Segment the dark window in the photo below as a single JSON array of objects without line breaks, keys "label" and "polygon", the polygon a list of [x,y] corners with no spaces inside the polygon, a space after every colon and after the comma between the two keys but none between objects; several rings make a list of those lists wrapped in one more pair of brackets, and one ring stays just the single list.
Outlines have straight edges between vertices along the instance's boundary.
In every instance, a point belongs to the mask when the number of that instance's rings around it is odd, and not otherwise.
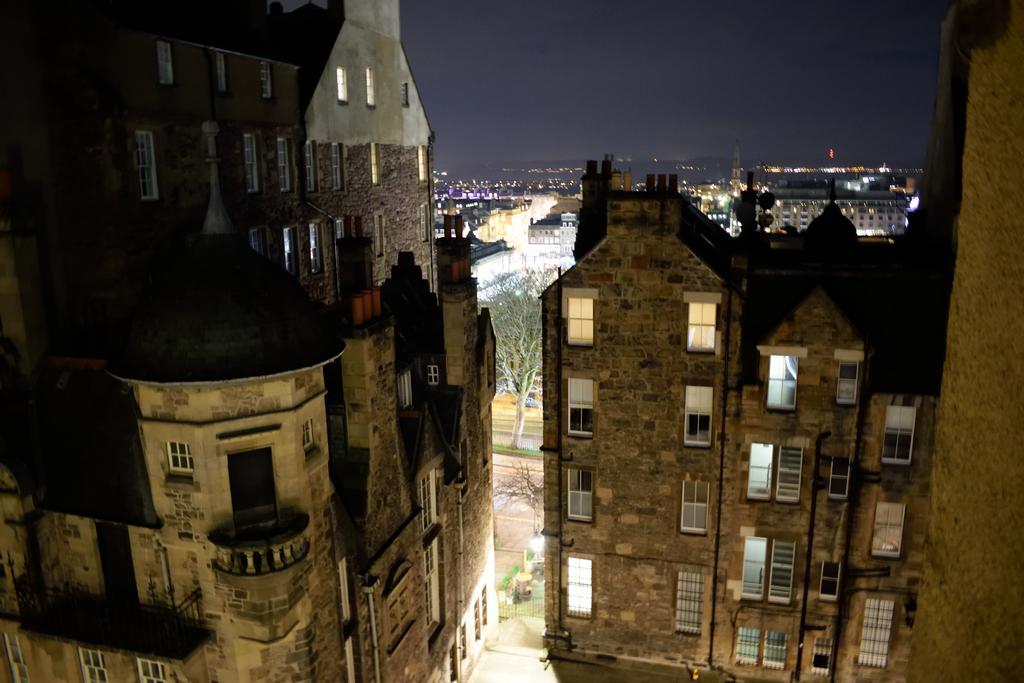
[{"label": "dark window", "polygon": [[110,601],[138,602],[138,593],[132,558],[131,545],[128,530],[126,526],[97,521],[96,529],[106,597]]},{"label": "dark window", "polygon": [[230,454],[228,458],[231,499],[236,525],[254,524],[274,520],[276,516],[276,499],[271,448],[265,448],[256,450]]}]

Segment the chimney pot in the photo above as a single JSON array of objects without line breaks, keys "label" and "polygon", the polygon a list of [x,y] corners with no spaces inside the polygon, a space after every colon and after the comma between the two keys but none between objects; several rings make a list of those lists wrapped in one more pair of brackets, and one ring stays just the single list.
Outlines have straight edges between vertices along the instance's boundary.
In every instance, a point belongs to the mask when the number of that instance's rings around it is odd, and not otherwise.
[{"label": "chimney pot", "polygon": [[351,300],[351,310],[352,324],[355,326],[361,326],[364,321],[364,313],[363,300],[361,294],[354,294]]},{"label": "chimney pot", "polygon": [[678,194],[678,174],[671,174],[668,176],[669,188],[669,192],[673,194]]},{"label": "chimney pot", "polygon": [[463,237],[463,216],[460,214],[455,216],[455,230],[454,237],[459,238]]},{"label": "chimney pot", "polygon": [[633,188],[632,187],[632,175],[630,170],[628,170],[623,173],[623,189],[626,191],[631,192]]},{"label": "chimney pot", "polygon": [[601,175],[605,178],[611,178],[612,162],[610,155],[606,155],[602,161],[601,166]]},{"label": "chimney pot", "polygon": [[381,297],[381,287],[377,286],[372,289],[372,314],[374,318],[380,318],[382,310]]},{"label": "chimney pot", "polygon": [[586,165],[586,174],[591,176],[597,174],[597,160],[587,160]]},{"label": "chimney pot", "polygon": [[661,193],[665,192],[667,188],[666,181],[666,174],[658,174],[657,179],[657,191]]},{"label": "chimney pot", "polygon": [[451,238],[452,234],[452,216],[449,214],[445,214],[444,219],[444,238]]},{"label": "chimney pot", "polygon": [[646,174],[646,192],[653,192],[655,189],[655,174]]}]

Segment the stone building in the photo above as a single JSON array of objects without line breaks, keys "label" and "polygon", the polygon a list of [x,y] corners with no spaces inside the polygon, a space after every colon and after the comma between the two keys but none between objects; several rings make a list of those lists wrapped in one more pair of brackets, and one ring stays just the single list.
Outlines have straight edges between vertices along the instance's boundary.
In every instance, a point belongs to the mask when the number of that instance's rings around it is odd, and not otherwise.
[{"label": "stone building", "polygon": [[[770,237],[752,230],[732,239],[680,197],[674,177],[649,177],[644,193],[608,187],[614,175],[603,171],[606,222],[581,222],[581,238],[595,245],[543,295],[545,395],[558,398],[545,406],[546,642],[553,657],[626,660],[634,666],[686,666],[742,680],[789,680],[795,675],[843,680],[902,680],[906,673],[929,510],[934,415],[943,351],[948,276],[911,242],[888,245],[857,244],[855,228],[833,203],[803,236]],[[744,197],[752,212],[756,194],[748,189]],[[584,197],[593,217],[603,213]]]},{"label": "stone building", "polygon": [[468,240],[450,236],[439,240],[440,283],[435,294],[411,251],[402,253],[381,287],[372,286],[376,261],[371,238],[358,234],[356,219],[343,219],[338,249],[341,300],[325,308],[312,301],[294,277],[250,248],[222,200],[215,153],[218,124],[207,121],[210,197],[203,229],[170,245],[135,311],[125,346],[111,360],[45,354],[29,378],[21,376],[13,390],[5,383],[0,470],[3,515],[0,629],[10,672],[20,680],[85,681],[465,681],[479,658],[487,630],[496,623],[489,446],[490,403],[494,393],[494,339],[487,312],[478,312],[475,281],[469,277]]},{"label": "stone building", "polygon": [[356,216],[375,241],[374,283],[381,284],[400,251],[412,251],[433,282],[431,214],[431,131],[399,37],[399,0],[331,0],[325,9],[311,3],[290,12],[261,0],[135,2],[128,0],[21,0],[5,4],[2,31],[11,52],[0,71],[5,91],[19,93],[17,106],[5,110],[0,135],[0,165],[12,168],[33,191],[49,296],[46,312],[53,345],[64,353],[110,354],[121,344],[151,262],[169,242],[200,223],[204,211],[203,150],[195,145],[203,120],[218,120],[225,197],[231,214],[244,221],[251,246],[298,278],[314,299],[329,304],[339,296],[332,244],[344,215]]}]

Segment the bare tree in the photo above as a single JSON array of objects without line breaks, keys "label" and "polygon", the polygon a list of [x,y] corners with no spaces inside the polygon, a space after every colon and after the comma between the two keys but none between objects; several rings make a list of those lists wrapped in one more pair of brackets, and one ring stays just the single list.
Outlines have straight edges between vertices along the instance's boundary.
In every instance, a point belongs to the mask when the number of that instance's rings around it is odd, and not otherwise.
[{"label": "bare tree", "polygon": [[543,474],[541,470],[530,467],[527,462],[519,461],[513,466],[513,470],[509,475],[494,476],[494,495],[496,499],[522,502],[530,506],[534,517],[534,527],[538,526],[543,498]]},{"label": "bare tree", "polygon": [[551,274],[539,271],[503,273],[486,285],[481,294],[481,300],[490,310],[496,341],[496,371],[498,383],[515,396],[516,403],[515,418],[513,426],[511,446],[519,450],[525,421],[525,403],[531,392],[540,381],[542,366],[542,346],[540,294],[551,279]]}]

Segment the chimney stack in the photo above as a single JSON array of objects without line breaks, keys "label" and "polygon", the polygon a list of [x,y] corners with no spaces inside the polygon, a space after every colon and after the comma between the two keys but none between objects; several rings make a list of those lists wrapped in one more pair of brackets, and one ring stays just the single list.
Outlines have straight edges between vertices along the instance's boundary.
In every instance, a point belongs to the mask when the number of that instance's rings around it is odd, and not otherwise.
[{"label": "chimney stack", "polygon": [[597,160],[587,160],[586,165],[586,175],[592,176],[597,174]]},{"label": "chimney stack", "polygon": [[670,174],[668,177],[669,186],[668,187],[670,193],[674,194],[678,194],[678,174]]},{"label": "chimney stack", "polygon": [[612,167],[612,158],[610,154],[606,154],[602,161],[601,169],[601,173],[602,177],[610,179],[611,175]]},{"label": "chimney stack", "polygon": [[455,216],[454,237],[457,238],[463,238],[463,216],[459,214]]},{"label": "chimney stack", "polygon": [[623,174],[623,190],[630,192],[633,190],[632,185],[632,174],[630,170],[626,170]]},{"label": "chimney stack", "polygon": [[666,192],[667,187],[666,182],[666,174],[658,174],[657,179],[657,190],[660,194]]},{"label": "chimney stack", "polygon": [[653,192],[655,189],[655,174],[647,174],[646,179],[646,192]]},{"label": "chimney stack", "polygon": [[449,214],[445,214],[443,222],[444,236],[445,239],[450,239],[452,236],[452,216]]}]

